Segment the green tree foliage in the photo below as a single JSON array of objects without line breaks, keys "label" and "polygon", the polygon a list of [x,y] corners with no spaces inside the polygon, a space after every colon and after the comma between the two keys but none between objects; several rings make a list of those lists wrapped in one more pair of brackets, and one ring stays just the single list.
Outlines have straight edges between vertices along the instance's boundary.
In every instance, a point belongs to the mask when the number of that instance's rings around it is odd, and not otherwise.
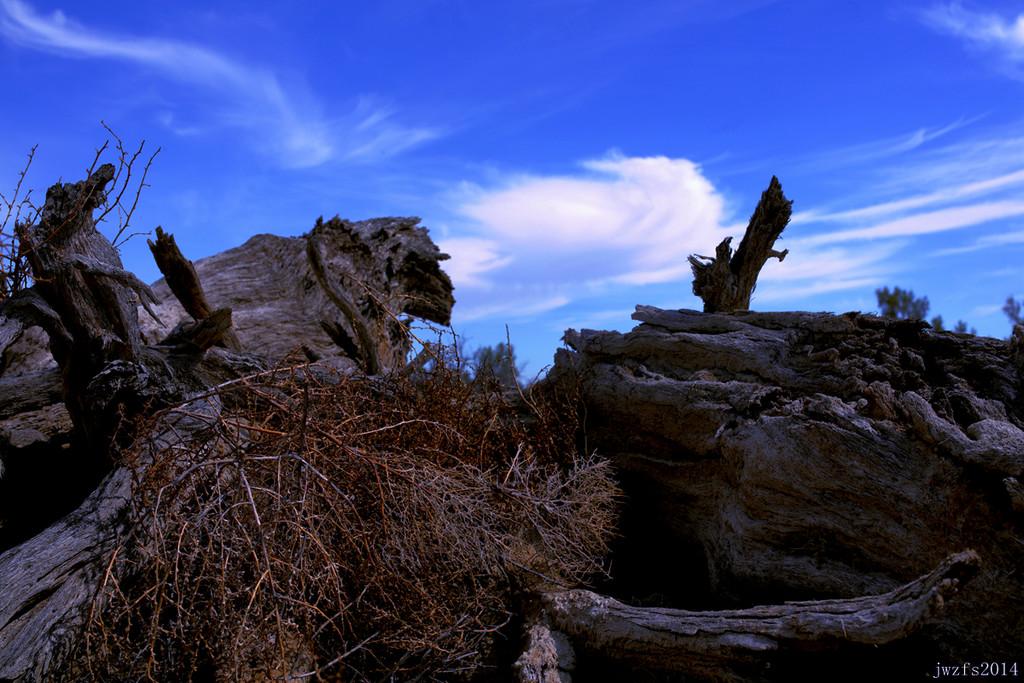
[{"label": "green tree foliage", "polygon": [[510,388],[517,388],[524,369],[516,363],[514,346],[504,343],[499,343],[494,346],[483,346],[474,351],[470,364],[475,378],[483,379],[490,377],[495,379],[500,385]]},{"label": "green tree foliage", "polygon": [[[899,319],[925,319],[930,308],[930,303],[927,297],[915,297],[913,290],[905,290],[899,287],[892,288],[884,287],[875,291],[879,309],[882,316]],[[969,328],[965,321],[958,320],[952,330],[953,332],[976,334],[976,328]],[[942,315],[931,318],[930,323],[936,331],[946,331]]]},{"label": "green tree foliage", "polygon": [[902,319],[924,319],[931,307],[927,297],[916,298],[912,290],[904,290],[896,286],[891,290],[887,287],[875,290],[875,292],[879,308],[883,317]]},{"label": "green tree foliage", "polygon": [[954,332],[959,333],[968,333],[974,335],[978,334],[976,328],[968,328],[968,324],[964,321],[958,320],[956,324],[953,329]]},{"label": "green tree foliage", "polygon": [[1024,298],[1016,301],[1012,295],[1007,298],[1002,310],[1010,320],[1012,325],[1024,324],[1024,315],[1022,315],[1022,308],[1024,308]]}]

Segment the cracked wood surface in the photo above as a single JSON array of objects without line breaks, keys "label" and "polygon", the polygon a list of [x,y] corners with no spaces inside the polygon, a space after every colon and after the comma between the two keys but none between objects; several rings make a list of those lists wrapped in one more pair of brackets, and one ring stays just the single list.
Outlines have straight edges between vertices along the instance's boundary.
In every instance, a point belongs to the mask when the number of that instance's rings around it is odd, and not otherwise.
[{"label": "cracked wood surface", "polygon": [[558,351],[551,380],[577,378],[587,407],[587,444],[616,463],[627,498],[623,538],[613,560],[618,575],[616,593],[629,597],[660,596],[661,605],[704,607],[871,594],[892,590],[964,548],[974,548],[983,559],[981,574],[957,599],[959,608],[925,627],[922,637],[950,657],[1007,657],[1024,650],[1024,586],[1024,526],[1018,488],[1024,466],[1024,376],[1013,342],[931,330],[927,324],[858,314],[736,312],[711,314],[638,306],[634,317],[640,324],[628,333],[568,330],[565,337],[570,349]]},{"label": "cracked wood surface", "polygon": [[[750,680],[750,670],[768,671],[776,650],[836,649],[847,643],[882,645],[904,638],[943,611],[946,602],[978,572],[979,558],[972,550],[950,555],[928,574],[891,591],[878,595],[847,599],[798,602],[722,611],[690,611],[652,607],[636,607],[583,589],[545,593],[541,599],[551,627],[569,635],[576,647],[597,652],[603,657],[650,668],[696,676],[703,680],[728,681]],[[748,671],[741,673],[736,669],[745,665]]]}]

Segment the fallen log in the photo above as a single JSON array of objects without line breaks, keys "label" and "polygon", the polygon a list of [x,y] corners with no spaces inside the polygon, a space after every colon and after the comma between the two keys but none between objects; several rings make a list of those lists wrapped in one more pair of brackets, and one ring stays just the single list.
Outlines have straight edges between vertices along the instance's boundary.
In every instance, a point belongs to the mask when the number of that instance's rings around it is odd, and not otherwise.
[{"label": "fallen log", "polygon": [[[190,305],[197,313],[218,308],[231,308],[234,332],[243,348],[253,350],[275,362],[300,349],[306,359],[336,359],[372,373],[403,366],[411,344],[407,329],[409,315],[447,326],[454,303],[451,281],[438,264],[448,256],[438,250],[417,218],[380,218],[356,222],[335,218],[317,221],[310,232],[297,238],[258,234],[240,246],[194,262],[194,270],[203,288],[205,307]],[[145,317],[142,322],[144,336],[153,343],[168,336],[177,322],[196,319],[178,301],[166,279],[152,286],[159,303],[153,308],[164,322],[160,325]],[[174,285],[189,292],[191,286]]]},{"label": "fallen log", "polygon": [[783,601],[858,596],[892,590],[968,546],[982,558],[981,574],[958,597],[958,606],[919,634],[946,657],[1005,658],[1024,648],[1024,614],[1016,607],[1024,591],[1024,578],[1017,569],[1024,560],[1024,527],[1017,500],[1024,463],[1024,408],[1022,375],[1007,341],[930,330],[928,324],[857,314],[735,312],[721,315],[640,307],[633,316],[640,323],[632,332],[568,331],[569,350],[559,351],[550,380],[577,382],[586,404],[588,444],[616,463],[627,499],[622,542],[615,553],[616,580],[609,589],[616,596],[683,608],[705,609]]},{"label": "fallen log", "polygon": [[[848,599],[796,602],[733,610],[697,612],[655,607],[635,607],[586,590],[553,591],[542,595],[543,609],[552,629],[567,634],[577,651],[596,653],[603,659],[618,661],[650,670],[669,671],[714,681],[747,681],[755,670],[767,675],[779,652],[812,650],[819,654],[852,643],[879,646],[905,638],[942,611],[946,603],[978,571],[979,557],[971,550],[949,556],[931,572],[897,589],[878,595]],[[524,680],[544,681],[541,677]]]},{"label": "fallen log", "polygon": [[[274,294],[293,281],[302,305],[282,297],[275,310],[292,324],[290,329],[274,329],[275,319],[245,315],[242,342],[252,342],[257,355],[239,350],[228,307],[211,309],[196,272],[162,231],[154,249],[176,291],[161,299],[123,268],[116,251],[96,229],[92,212],[103,203],[105,186],[113,179],[113,167],[104,164],[82,182],[52,186],[38,224],[19,227],[19,237],[26,246],[35,283],[0,306],[0,352],[5,356],[33,325],[44,328],[59,371],[61,403],[50,403],[53,376],[46,369],[24,373],[17,363],[0,366],[0,384],[36,389],[31,400],[2,397],[7,433],[1,458],[11,458],[6,448],[20,443],[11,428],[33,418],[24,410],[44,411],[65,406],[73,432],[72,444],[61,444],[61,456],[88,463],[85,476],[74,468],[75,490],[51,511],[60,513],[84,499],[75,511],[60,519],[15,520],[21,532],[50,524],[34,537],[0,537],[18,544],[0,549],[0,680],[48,680],[72,646],[90,603],[112,565],[109,554],[124,531],[125,509],[138,469],[112,468],[121,449],[140,440],[158,450],[171,439],[184,439],[219,410],[206,389],[267,367],[304,339],[295,330],[319,329],[323,318],[360,341],[352,349],[360,366],[377,371],[398,366],[408,349],[406,313],[447,323],[452,302],[450,281],[436,264],[443,256],[413,219],[383,219],[354,224],[337,219],[317,225],[307,238],[266,238],[261,242],[280,272],[274,272],[265,259],[247,264],[248,272],[277,277],[263,282]],[[64,492],[60,469],[32,468],[43,480],[25,480],[26,469],[11,468],[0,483],[5,491],[21,490],[23,496],[43,487]],[[196,317],[171,331],[157,309],[164,313],[187,310]],[[213,280],[245,299],[244,282]],[[138,321],[139,304],[152,320],[148,339]],[[171,335],[152,335],[153,324]],[[147,419],[158,412],[164,416],[154,425]],[[305,253],[316,254],[313,265],[306,260]],[[12,506],[7,514],[26,513]],[[261,344],[259,332],[272,340]],[[219,290],[209,296],[217,305]],[[312,321],[301,317],[315,311]]]}]

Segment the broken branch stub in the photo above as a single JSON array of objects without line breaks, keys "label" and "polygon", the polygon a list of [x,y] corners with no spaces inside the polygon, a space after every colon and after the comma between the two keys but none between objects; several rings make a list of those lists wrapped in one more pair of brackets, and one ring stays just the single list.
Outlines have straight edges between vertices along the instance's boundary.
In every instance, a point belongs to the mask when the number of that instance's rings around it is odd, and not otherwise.
[{"label": "broken branch stub", "polygon": [[124,269],[117,251],[97,229],[93,213],[104,201],[106,187],[114,180],[115,170],[111,164],[104,164],[84,180],[76,183],[59,183],[49,188],[39,223],[19,228],[19,236],[27,254],[35,284],[23,293],[24,306],[20,315],[25,321],[42,326],[49,334],[51,351],[62,372],[65,403],[77,430],[97,452],[102,452],[110,435],[89,399],[88,385],[108,364],[117,361],[133,364],[139,362],[142,350],[136,299],[156,301],[149,289]]},{"label": "broken branch stub", "polygon": [[751,297],[760,271],[770,257],[783,261],[789,250],[778,251],[772,248],[790,220],[793,201],[786,198],[777,177],[773,176],[767,189],[762,196],[750,220],[741,243],[734,254],[731,248],[731,237],[725,238],[718,246],[714,257],[691,255],[688,259],[694,275],[693,293],[704,301],[704,312],[726,312],[749,309]]},{"label": "broken branch stub", "polygon": [[[208,302],[205,292],[192,262],[183,255],[172,234],[164,232],[159,225],[156,229],[156,241],[146,240],[157,264],[170,290],[188,314],[195,320],[195,324],[189,327],[196,333],[194,342],[199,349],[204,350],[211,345],[218,344],[232,350],[238,351],[242,348],[237,336],[231,328],[231,311],[228,307],[214,311]],[[181,334],[185,330],[175,330],[172,334]],[[210,330],[215,330],[217,334],[210,334]],[[163,342],[168,343],[170,337]]]}]

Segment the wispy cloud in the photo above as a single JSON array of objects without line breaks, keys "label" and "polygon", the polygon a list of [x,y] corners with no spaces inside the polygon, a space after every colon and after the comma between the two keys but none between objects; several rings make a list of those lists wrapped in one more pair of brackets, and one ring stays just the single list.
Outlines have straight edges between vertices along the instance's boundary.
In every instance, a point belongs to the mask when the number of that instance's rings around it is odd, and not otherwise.
[{"label": "wispy cloud", "polygon": [[982,318],[992,316],[1003,313],[1003,304],[990,304],[988,305],[979,305],[972,308],[969,312],[970,318]]},{"label": "wispy cloud", "polygon": [[[273,71],[241,62],[202,46],[168,39],[107,34],[80,24],[59,10],[43,16],[22,0],[0,0],[0,33],[11,43],[60,55],[121,60],[151,69],[169,79],[206,89],[222,96],[225,109],[219,118],[222,123],[246,129],[258,136],[259,144],[265,147],[269,139],[286,165],[296,167],[316,166],[334,158],[362,159],[378,156],[386,149],[398,151],[436,137],[436,131],[424,128],[408,128],[396,123],[389,111],[368,111],[364,100],[345,121],[343,130],[322,115],[318,103],[297,87],[286,87]],[[173,126],[178,130],[195,131],[195,126]]]},{"label": "wispy cloud", "polygon": [[[498,188],[470,188],[458,209],[480,235],[499,243],[521,263],[566,259],[563,269],[571,281],[594,277],[609,278],[646,274],[668,267],[665,279],[671,279],[675,267],[695,248],[707,249],[724,235],[722,226],[725,215],[724,201],[696,164],[687,160],[662,157],[636,158],[612,155],[583,163],[580,175],[571,176],[517,176],[506,179]],[[581,265],[597,269],[582,271]]]},{"label": "wispy cloud", "polygon": [[[721,195],[693,161],[663,157],[629,157],[613,154],[581,164],[578,173],[555,176],[525,175],[507,176],[490,187],[471,186],[463,190],[457,211],[466,219],[458,239],[443,240],[442,247],[454,256],[449,270],[465,308],[455,316],[462,320],[545,312],[552,302],[600,302],[605,293],[626,287],[688,282],[692,273],[686,258],[690,253],[711,253],[724,236],[740,237],[747,224],[737,223]],[[868,286],[880,283],[893,269],[882,264],[905,245],[901,240],[890,240],[878,245],[822,246],[806,238],[787,241],[787,246],[802,245],[781,266],[765,268],[757,299],[770,300]],[[487,304],[499,289],[507,300],[500,305]],[[736,208],[746,216],[750,205]],[[689,287],[683,286],[681,296],[688,297]]]},{"label": "wispy cloud", "polygon": [[935,204],[950,203],[956,200],[984,194],[1014,186],[1024,184],[1024,169],[986,179],[955,186],[949,186],[937,191],[849,210],[832,212],[818,211],[809,211],[796,214],[792,219],[795,224],[806,222],[818,222],[851,221],[895,214]]},{"label": "wispy cloud", "polygon": [[[691,251],[711,249],[726,234],[723,226],[727,211],[723,199],[694,163],[684,159],[628,157],[612,154],[581,163],[576,173],[554,176],[495,173],[489,186],[462,184],[452,197],[460,226],[457,237],[441,240],[441,247],[453,257],[445,266],[454,281],[463,308],[455,313],[458,321],[538,315],[591,295],[614,282],[631,284],[674,281],[687,277],[686,257]],[[495,305],[493,296],[500,290],[501,302]]]},{"label": "wispy cloud", "polygon": [[509,264],[513,259],[509,256],[500,256],[501,244],[495,240],[469,237],[439,239],[438,245],[442,252],[449,254],[450,259],[443,264],[443,268],[460,287],[480,289],[491,289],[494,284],[482,276],[486,273],[499,269]]},{"label": "wispy cloud", "polygon": [[[1017,65],[1024,64],[1024,12],[1014,17],[1004,17],[998,14],[972,11],[967,9],[959,2],[949,2],[935,5],[921,14],[924,21],[937,30],[957,36],[965,40],[974,47],[992,51],[1007,65]],[[1020,70],[1016,70],[1015,75],[1024,76]]]},{"label": "wispy cloud", "polygon": [[978,116],[967,119],[961,119],[937,128],[922,127],[908,133],[831,150],[825,155],[816,155],[807,165],[812,167],[823,166],[855,165],[900,155],[916,150],[934,141],[944,137],[979,120],[983,116]]},{"label": "wispy cloud", "polygon": [[864,240],[922,235],[964,228],[1024,214],[1024,201],[1016,201],[1004,200],[953,207],[920,213],[905,217],[887,221],[866,227],[824,233],[805,238],[802,244],[815,245]]},{"label": "wispy cloud", "polygon": [[907,240],[887,240],[870,244],[855,243],[843,246],[830,245],[824,247],[816,245],[807,238],[798,238],[785,241],[791,251],[783,263],[769,259],[759,276],[753,299],[755,305],[771,302],[791,302],[804,300],[813,296],[847,290],[868,290],[885,282],[901,269],[895,257],[908,246]]},{"label": "wispy cloud", "polygon": [[[932,255],[939,256],[955,255],[973,252],[995,247],[1016,244],[1024,244],[1024,229],[1010,232],[991,234],[980,237],[970,244],[961,246],[942,249],[935,251]],[[1024,274],[1024,269],[1018,269],[1015,274]]]},{"label": "wispy cloud", "polygon": [[523,292],[512,298],[507,297],[501,302],[469,307],[460,312],[459,318],[460,322],[468,322],[488,318],[500,317],[506,320],[513,320],[527,318],[566,306],[571,300],[565,295],[546,296],[539,299],[527,292]]}]

